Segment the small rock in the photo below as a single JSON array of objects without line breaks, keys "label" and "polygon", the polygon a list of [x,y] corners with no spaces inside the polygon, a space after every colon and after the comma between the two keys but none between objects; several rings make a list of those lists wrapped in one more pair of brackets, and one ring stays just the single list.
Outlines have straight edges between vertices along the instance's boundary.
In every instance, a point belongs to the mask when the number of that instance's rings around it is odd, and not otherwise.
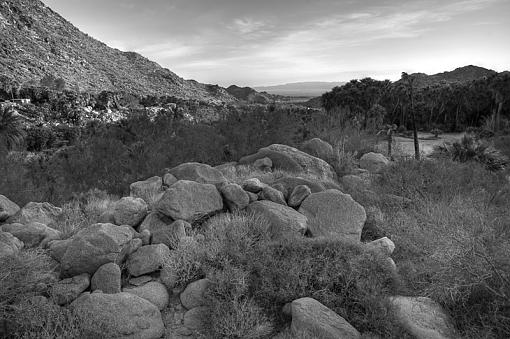
[{"label": "small rock", "polygon": [[180,295],[180,299],[183,306],[188,310],[197,307],[202,306],[206,306],[207,302],[204,297],[204,295],[211,283],[211,281],[207,279],[202,279],[197,281],[190,283]]},{"label": "small rock", "polygon": [[250,197],[249,197],[247,192],[239,185],[235,184],[227,184],[220,187],[220,191],[223,197],[228,208],[232,212],[245,209],[248,205],[250,201]]},{"label": "small rock", "polygon": [[124,197],[115,203],[113,213],[116,225],[127,225],[133,227],[138,226],[143,220],[147,214],[148,210],[148,205],[144,200],[140,198],[128,197]]},{"label": "small rock", "polygon": [[72,241],[72,237],[68,239],[64,240],[54,240],[48,243],[48,252],[50,256],[54,259],[59,262],[61,262],[66,252],[68,247]]},{"label": "small rock", "polygon": [[259,196],[260,200],[266,200],[271,201],[275,203],[287,206],[284,195],[282,192],[272,187],[268,186],[267,186],[263,188],[261,192],[259,192]]},{"label": "small rock", "polygon": [[312,194],[311,190],[308,186],[304,185],[299,185],[294,188],[294,189],[290,195],[288,200],[288,204],[289,206],[294,208],[298,208],[301,204],[308,196]]},{"label": "small rock", "polygon": [[258,201],[258,197],[259,198],[257,194],[250,192],[246,191],[246,194],[247,192],[249,198],[250,204],[256,201]]},{"label": "small rock", "polygon": [[390,256],[393,252],[395,248],[395,244],[388,238],[384,237],[377,240],[375,240],[365,244],[365,248],[368,250],[373,251],[379,251],[383,254]]},{"label": "small rock", "polygon": [[327,161],[331,161],[334,157],[334,152],[333,147],[329,143],[322,140],[318,138],[314,138],[303,143],[302,148],[303,151],[313,156],[321,159]]},{"label": "small rock", "polygon": [[160,281],[165,285],[168,290],[173,290],[175,287],[178,280],[178,276],[176,272],[175,272],[170,268],[166,266],[165,266],[161,269],[160,276]]},{"label": "small rock", "polygon": [[170,173],[166,173],[163,178],[163,184],[168,187],[172,186],[172,185],[178,181],[178,180],[174,175]]},{"label": "small rock", "polygon": [[151,212],[145,219],[139,228],[140,232],[149,230],[152,235],[151,244],[164,244],[173,249],[177,248],[181,238],[186,236],[186,227],[190,224],[182,220],[174,221],[170,218],[156,212]]},{"label": "small rock", "polygon": [[13,223],[15,224],[7,224],[0,226],[0,231],[11,233],[13,235],[24,243],[26,247],[35,247],[40,245],[44,248],[51,240],[59,240],[61,237],[61,232],[51,228],[43,224],[36,222],[31,222],[27,224]]},{"label": "small rock", "polygon": [[77,276],[59,281],[57,284],[53,285],[52,292],[52,298],[56,304],[61,305],[69,304],[77,298],[84,291],[88,288],[90,284],[90,280],[89,275],[85,273]]},{"label": "small rock", "polygon": [[243,182],[242,187],[245,191],[257,194],[258,193],[265,187],[267,186],[266,184],[262,183],[259,179],[255,178],[250,178],[252,179],[248,179]]},{"label": "small rock", "polygon": [[113,263],[108,263],[103,265],[96,271],[92,277],[91,282],[91,291],[100,290],[104,293],[109,294],[119,293],[121,290],[121,269],[117,264]]},{"label": "small rock", "polygon": [[124,288],[123,291],[124,292],[136,295],[150,302],[156,306],[161,310],[168,306],[169,300],[169,294],[165,286],[160,283],[155,281],[151,281],[141,286],[136,287]]},{"label": "small rock", "polygon": [[183,321],[185,326],[189,329],[195,331],[202,331],[206,328],[207,320],[210,314],[210,308],[206,306],[199,306],[201,307],[196,307],[190,310],[185,313]]},{"label": "small rock", "polygon": [[173,174],[178,180],[193,181],[198,183],[205,184],[219,185],[227,181],[223,174],[218,170],[206,164],[198,163],[185,163],[180,165],[169,170],[169,173]]},{"label": "small rock", "polygon": [[162,244],[144,246],[139,249],[128,257],[127,264],[127,268],[130,274],[135,277],[160,270],[162,267],[166,259],[170,254],[170,250],[166,245]]}]

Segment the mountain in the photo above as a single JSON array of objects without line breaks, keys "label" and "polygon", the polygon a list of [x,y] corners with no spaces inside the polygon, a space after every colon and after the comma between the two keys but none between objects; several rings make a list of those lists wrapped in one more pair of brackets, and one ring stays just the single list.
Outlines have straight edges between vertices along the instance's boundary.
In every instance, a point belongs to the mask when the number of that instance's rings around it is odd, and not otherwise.
[{"label": "mountain", "polygon": [[334,87],[343,85],[346,82],[300,82],[296,83],[290,83],[281,85],[269,86],[258,86],[253,88],[260,92],[266,92],[270,94],[297,97],[314,97],[319,96],[326,92],[330,91]]},{"label": "mountain", "polygon": [[230,85],[226,90],[229,94],[233,96],[239,100],[244,101],[251,103],[256,103],[265,104],[273,101],[272,95],[265,93],[260,93],[252,88],[248,87],[241,87],[234,85]]},{"label": "mountain", "polygon": [[415,77],[415,84],[419,87],[425,87],[441,83],[462,83],[480,79],[484,77],[488,77],[492,75],[497,74],[497,72],[492,70],[481,67],[470,65],[461,67],[454,70],[440,73],[432,75],[428,75],[423,73],[415,73],[411,75]]},{"label": "mountain", "polygon": [[235,101],[235,99],[219,86],[202,84],[192,80],[185,80],[170,71],[134,52],[125,52],[112,48],[82,32],[38,0],[0,0],[0,74],[12,79],[24,85],[35,85],[44,77],[48,75],[64,79],[67,88],[79,87],[83,91],[96,93],[105,90],[150,95],[168,95],[186,99],[198,99],[208,101]]}]

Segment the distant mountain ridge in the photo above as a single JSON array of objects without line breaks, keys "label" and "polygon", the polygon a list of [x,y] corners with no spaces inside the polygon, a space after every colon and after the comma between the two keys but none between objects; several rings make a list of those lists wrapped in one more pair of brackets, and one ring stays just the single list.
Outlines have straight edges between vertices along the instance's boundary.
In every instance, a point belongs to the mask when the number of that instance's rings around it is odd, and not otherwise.
[{"label": "distant mountain ridge", "polygon": [[467,65],[469,66],[459,67],[452,71],[448,71],[432,75],[428,75],[423,73],[416,73],[410,74],[415,78],[415,82],[416,86],[421,87],[431,86],[432,85],[442,83],[461,83],[468,82],[480,79],[484,77],[488,77],[497,73],[496,71],[477,66],[471,65]]},{"label": "distant mountain ridge", "polygon": [[186,99],[197,99],[209,101],[235,101],[235,99],[219,86],[202,84],[192,80],[185,80],[170,71],[134,52],[123,52],[108,46],[82,32],[39,0],[1,0],[0,5],[0,74],[26,85],[37,83],[45,76],[50,75],[64,79],[68,88],[78,86],[81,90],[89,92],[99,92],[105,90],[150,95],[168,95]]},{"label": "distant mountain ridge", "polygon": [[257,86],[253,88],[260,92],[266,92],[270,94],[286,96],[303,97],[313,97],[321,95],[326,92],[337,86],[345,85],[345,82],[324,82],[317,81],[313,82],[305,82],[289,83],[280,85],[270,86]]}]

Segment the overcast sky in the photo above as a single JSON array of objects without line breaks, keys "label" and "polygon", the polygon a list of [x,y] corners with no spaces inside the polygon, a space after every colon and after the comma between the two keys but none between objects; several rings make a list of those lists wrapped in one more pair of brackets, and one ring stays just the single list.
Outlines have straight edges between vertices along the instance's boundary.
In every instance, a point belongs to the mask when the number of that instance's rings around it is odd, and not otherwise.
[{"label": "overcast sky", "polygon": [[302,81],[342,81],[368,76],[380,79],[397,79],[402,71],[413,72],[435,73],[470,64],[478,65],[500,71],[510,69],[510,0],[88,0],[42,0],[49,6],[83,31],[115,48],[126,51],[136,51],[187,79],[226,86],[233,84],[253,86]]}]

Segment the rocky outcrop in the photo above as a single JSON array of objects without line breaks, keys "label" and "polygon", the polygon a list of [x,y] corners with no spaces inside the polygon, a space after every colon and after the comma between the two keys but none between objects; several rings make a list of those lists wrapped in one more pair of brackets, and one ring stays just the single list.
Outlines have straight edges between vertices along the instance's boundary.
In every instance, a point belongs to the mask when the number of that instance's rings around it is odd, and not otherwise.
[{"label": "rocky outcrop", "polygon": [[84,273],[94,274],[98,268],[107,263],[114,262],[120,263],[126,253],[123,248],[127,248],[134,235],[134,230],[126,226],[118,226],[111,224],[95,224],[78,232],[72,239],[62,259],[61,263],[63,276],[68,277]]},{"label": "rocky outcrop", "polygon": [[312,236],[339,237],[350,240],[360,241],[362,229],[366,219],[366,213],[362,206],[352,199],[352,197],[337,190],[326,190],[326,191],[312,194],[305,199],[299,208],[299,212],[308,217],[308,228]]},{"label": "rocky outcrop", "polygon": [[169,172],[173,175],[179,180],[183,180],[192,181],[203,184],[209,184],[218,185],[226,182],[227,180],[220,171],[206,164],[198,163],[185,163],[180,165],[169,170]]},{"label": "rocky outcrop", "polygon": [[303,173],[315,176],[319,178],[332,180],[336,178],[336,174],[331,166],[323,160],[312,156],[297,149],[286,145],[274,144],[261,149],[255,154],[244,157],[238,162],[241,164],[251,164],[259,159],[266,158],[270,158],[273,164],[273,169],[280,169],[294,173]]},{"label": "rocky outcrop", "polygon": [[361,338],[361,334],[343,318],[319,302],[311,298],[302,298],[293,301],[290,306],[292,318],[291,329],[292,333],[297,336],[302,337],[302,336],[326,339],[357,339]]},{"label": "rocky outcrop", "polygon": [[269,231],[273,237],[280,237],[289,234],[295,235],[298,234],[304,234],[307,229],[307,217],[304,215],[289,207],[269,201],[257,201],[248,205],[247,212],[263,216],[269,223],[270,227]]},{"label": "rocky outcrop", "polygon": [[189,222],[193,222],[205,216],[223,210],[223,200],[220,194],[214,185],[208,184],[203,184],[192,181],[180,180],[169,188],[160,200],[156,205],[156,210],[161,213],[175,220],[184,220]]},{"label": "rocky outcrop", "polygon": [[90,293],[84,293],[69,306],[81,321],[85,329],[93,333],[99,329],[102,334],[112,338],[137,339],[156,339],[161,337],[164,333],[164,326],[159,309],[152,303],[144,299],[133,294],[121,292],[116,294]]}]

